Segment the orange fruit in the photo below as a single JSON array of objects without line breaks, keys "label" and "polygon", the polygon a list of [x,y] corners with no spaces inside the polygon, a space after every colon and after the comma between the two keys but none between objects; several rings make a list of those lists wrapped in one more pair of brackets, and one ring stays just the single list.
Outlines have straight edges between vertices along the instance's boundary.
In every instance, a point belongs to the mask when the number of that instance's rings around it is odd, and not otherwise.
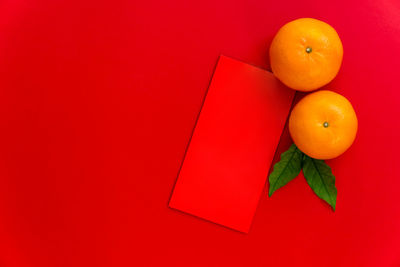
[{"label": "orange fruit", "polygon": [[336,31],[328,24],[319,20],[308,18],[302,18],[290,22],[283,26],[274,37],[270,47],[270,62],[273,73],[278,79],[290,88],[301,91],[311,91],[319,88],[330,82],[337,74],[341,66],[343,54],[343,47],[340,39]]},{"label": "orange fruit", "polygon": [[355,139],[358,126],[358,122],[356,114],[350,102],[343,96],[334,92],[325,90],[321,90],[307,95],[296,104],[291,113],[289,120],[289,130],[292,138],[295,144],[302,152],[311,157],[317,159],[329,159],[337,157],[346,151],[351,145]]}]

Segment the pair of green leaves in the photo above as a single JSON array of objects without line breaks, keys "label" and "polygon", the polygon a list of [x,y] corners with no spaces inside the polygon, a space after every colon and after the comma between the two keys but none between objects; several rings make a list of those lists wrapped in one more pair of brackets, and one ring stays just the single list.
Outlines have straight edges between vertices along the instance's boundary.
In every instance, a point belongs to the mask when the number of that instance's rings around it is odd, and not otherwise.
[{"label": "pair of green leaves", "polygon": [[274,192],[285,185],[296,177],[303,168],[303,173],[309,185],[318,197],[326,201],[335,211],[337,192],[335,185],[335,177],[332,173],[331,169],[324,161],[311,158],[306,155],[297,148],[295,144],[292,144],[288,150],[281,154],[281,160],[273,166],[275,167],[269,177],[269,196],[271,197]]}]

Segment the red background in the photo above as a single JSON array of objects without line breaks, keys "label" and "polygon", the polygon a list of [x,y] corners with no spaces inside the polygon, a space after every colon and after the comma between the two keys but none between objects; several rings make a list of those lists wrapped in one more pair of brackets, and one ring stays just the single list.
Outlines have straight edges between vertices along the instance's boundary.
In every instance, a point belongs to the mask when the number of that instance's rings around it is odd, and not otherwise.
[{"label": "red background", "polygon": [[[398,169],[399,137],[400,2],[396,0],[336,1],[268,1],[252,0],[222,1],[206,0],[198,2],[183,0],[161,1],[79,1],[1,0],[0,8],[0,266],[327,266],[400,266],[400,183]],[[343,94],[351,100],[359,116],[359,134],[352,148],[339,158],[328,162],[332,167],[337,178],[338,197],[336,213],[314,195],[301,176],[268,198],[265,192],[261,200],[249,234],[242,234],[170,209],[167,205],[187,144],[219,54],[224,54],[268,69],[267,49],[274,33],[286,22],[299,17],[314,17],[329,22],[338,32],[344,44],[344,61],[339,75],[327,88]],[[281,150],[287,147],[290,141],[286,134],[281,145]]]}]

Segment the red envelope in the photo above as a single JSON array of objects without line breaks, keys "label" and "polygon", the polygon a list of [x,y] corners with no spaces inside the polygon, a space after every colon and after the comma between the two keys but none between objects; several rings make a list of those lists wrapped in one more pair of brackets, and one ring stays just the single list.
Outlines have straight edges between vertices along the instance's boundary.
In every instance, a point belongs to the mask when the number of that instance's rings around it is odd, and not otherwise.
[{"label": "red envelope", "polygon": [[248,232],[261,194],[266,181],[268,172],[291,106],[295,91],[286,88],[279,83],[270,72],[258,68],[227,57],[221,56],[189,146],[172,196],[169,205],[173,208],[183,211],[242,232]]}]

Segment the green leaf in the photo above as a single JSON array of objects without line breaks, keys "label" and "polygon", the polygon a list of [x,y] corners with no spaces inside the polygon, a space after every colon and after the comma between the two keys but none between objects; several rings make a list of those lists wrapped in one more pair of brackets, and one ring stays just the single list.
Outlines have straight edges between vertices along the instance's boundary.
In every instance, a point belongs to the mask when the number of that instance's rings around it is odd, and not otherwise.
[{"label": "green leaf", "polygon": [[335,210],[336,205],[337,191],[335,184],[335,177],[332,173],[331,169],[323,160],[319,160],[315,159],[305,156],[303,164],[303,173],[309,185],[313,190],[316,194],[319,197],[325,201]]},{"label": "green leaf", "polygon": [[281,160],[275,164],[272,172],[269,177],[269,196],[271,197],[274,192],[278,189],[285,185],[296,177],[297,177],[301,170],[302,160],[303,154],[293,143],[288,150],[281,154]]}]

